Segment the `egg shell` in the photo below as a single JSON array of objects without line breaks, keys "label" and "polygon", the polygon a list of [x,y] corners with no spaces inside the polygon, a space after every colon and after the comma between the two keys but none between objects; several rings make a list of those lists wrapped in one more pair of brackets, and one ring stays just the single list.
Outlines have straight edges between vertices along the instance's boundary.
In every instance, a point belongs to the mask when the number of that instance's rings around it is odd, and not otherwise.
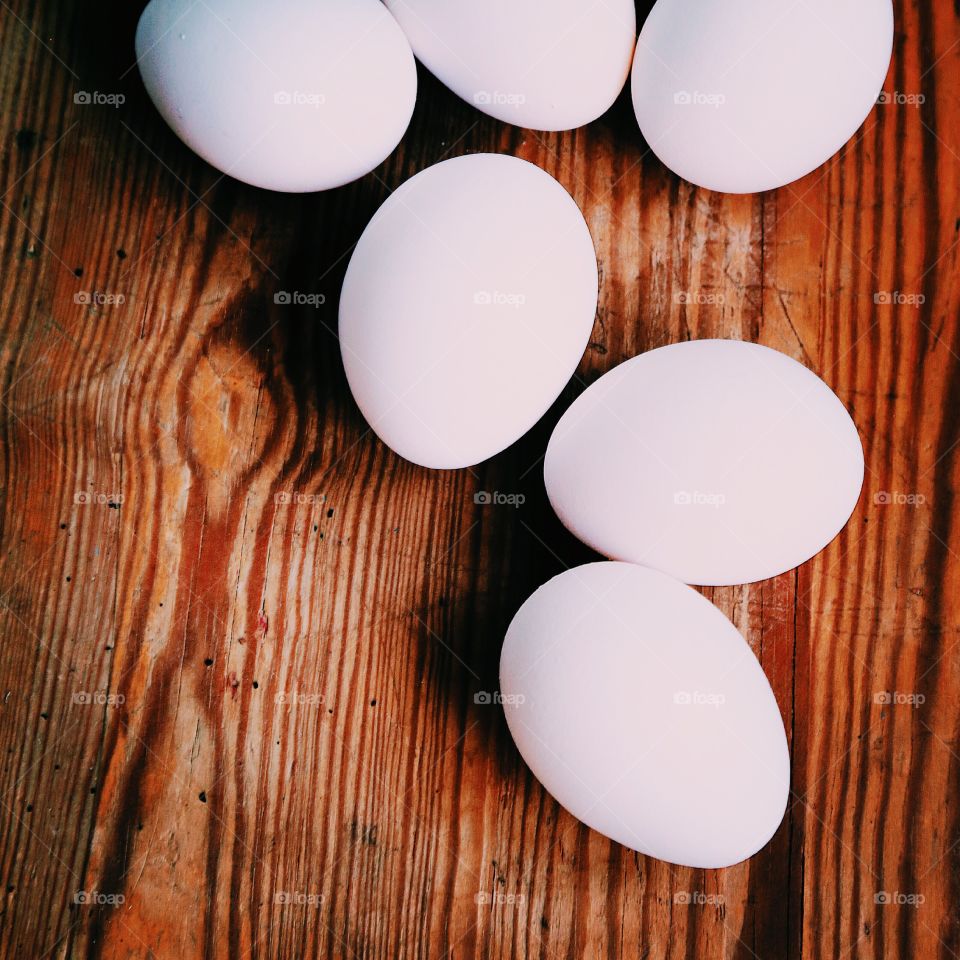
[{"label": "egg shell", "polygon": [[551,0],[550,4],[526,0],[384,0],[407,34],[418,59],[458,96],[499,120],[533,129],[548,131],[568,130],[589,123],[605,112],[619,95],[629,75],[636,36],[636,15],[633,0],[606,0],[588,5],[576,0]]},{"label": "egg shell", "polygon": [[459,468],[480,462],[502,450],[526,432],[552,404],[576,368],[592,331],[598,297],[598,269],[591,236],[579,208],[559,183],[535,165],[508,155],[475,154],[444,161],[423,171],[401,185],[378,210],[358,242],[347,269],[340,302],[339,333],[343,360],[351,390],[368,423],[386,444],[406,459],[431,468]]},{"label": "egg shell", "polygon": [[698,592],[660,572],[626,563],[598,562],[570,569],[541,586],[523,605],[508,628],[500,661],[501,698],[512,737],[533,774],[564,808],[592,828],[626,846],[662,860],[693,867],[724,867],[748,858],[769,842],[783,818],[789,791],[789,755],[783,723],[772,690],[752,650],[728,619]]},{"label": "egg shell", "polygon": [[378,0],[276,0],[270,4],[254,0],[151,0],[140,17],[135,40],[137,60],[148,93],[167,123],[189,147],[216,168],[246,183],[279,191],[300,192],[330,189],[361,177],[379,165],[394,150],[412,117],[417,85],[415,60],[402,30]]},{"label": "egg shell", "polygon": [[725,0],[657,0],[639,35],[632,75],[633,103],[644,139],[666,166],[690,182],[719,192],[748,193],[776,188],[802,177],[831,158],[853,135],[873,108],[884,81],[892,52],[893,16],[891,0]]},{"label": "egg shell", "polygon": [[844,526],[859,498],[864,474],[863,448],[856,428],[841,401],[819,377],[787,355],[760,345],[729,340],[701,340],[670,345],[636,356],[611,370],[581,394],[558,422],[547,448],[543,469],[547,493],[556,513],[571,532],[605,556],[652,566],[688,583],[711,585],[746,583],[774,576],[803,563],[827,545]]}]

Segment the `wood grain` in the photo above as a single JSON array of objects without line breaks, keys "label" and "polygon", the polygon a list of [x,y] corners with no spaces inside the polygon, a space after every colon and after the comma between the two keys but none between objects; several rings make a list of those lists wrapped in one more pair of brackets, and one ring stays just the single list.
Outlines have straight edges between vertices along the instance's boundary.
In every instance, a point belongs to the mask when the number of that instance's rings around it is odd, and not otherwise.
[{"label": "wood grain", "polygon": [[[957,8],[944,0],[898,1],[895,53],[885,89],[925,98],[879,105],[842,153],[798,183],[757,197],[723,196],[695,189],[667,172],[640,140],[627,96],[590,128],[558,136],[514,129],[478,114],[421,71],[421,97],[404,143],[375,173],[341,190],[305,198],[275,195],[228,180],[188,153],[151,108],[131,61],[137,7],[15,2],[0,9],[0,265],[0,518],[0,757],[0,950],[7,957],[282,958],[947,958],[960,956],[960,714],[960,551],[957,526],[960,459],[960,203],[960,33]],[[548,576],[592,556],[562,529],[546,503],[539,466],[551,425],[585,385],[636,352],[679,340],[714,336],[749,339],[783,350],[821,374],[853,412],[868,455],[864,495],[844,534],[801,569],[757,585],[704,591],[744,632],[774,686],[791,741],[793,793],[787,817],[771,844],[747,863],[720,872],[683,869],[638,856],[584,828],[549,799],[518,758],[499,710],[475,696],[495,689],[500,640],[517,606]],[[594,337],[576,376],[545,420],[509,450],[473,471],[429,472],[397,459],[368,430],[347,392],[336,341],[337,295],[352,245],[388,192],[430,162],[479,149],[515,153],[549,170],[581,204],[595,238],[603,281]],[[520,509],[475,505],[478,489],[525,494]],[[318,308],[276,305],[280,290],[324,295]],[[124,94],[117,108],[74,103],[82,90]],[[679,904],[680,893],[710,895],[708,904]],[[901,693],[921,703],[881,703],[883,693]]]}]

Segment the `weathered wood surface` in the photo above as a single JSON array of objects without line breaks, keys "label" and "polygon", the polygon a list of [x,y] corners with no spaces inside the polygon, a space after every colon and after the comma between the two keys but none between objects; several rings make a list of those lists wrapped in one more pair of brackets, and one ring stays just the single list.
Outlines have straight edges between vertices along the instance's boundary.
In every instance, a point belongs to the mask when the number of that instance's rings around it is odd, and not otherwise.
[{"label": "weathered wood surface", "polygon": [[[957,524],[960,459],[960,204],[960,33],[957,9],[945,0],[898,1],[895,55],[885,89],[926,99],[878,106],[843,153],[799,183],[759,197],[727,197],[693,189],[665,171],[639,139],[626,97],[590,128],[559,136],[520,131],[481,116],[422,73],[419,105],[403,145],[373,176],[326,195],[287,198],[232,183],[188,153],[151,109],[131,60],[137,5],[17,2],[0,6],[0,257],[2,522],[0,704],[0,952],[9,957],[715,958],[946,958],[960,956],[960,539]],[[498,707],[477,703],[475,693],[495,689],[500,640],[512,614],[538,583],[590,554],[561,529],[545,501],[539,463],[553,421],[583,386],[634,353],[683,338],[748,338],[786,351],[825,377],[854,414],[868,455],[864,496],[843,536],[800,570],[758,585],[705,591],[744,631],[774,685],[792,744],[793,801],[778,835],[752,861],[724,871],[684,870],[638,856],[583,828],[546,796],[516,755]],[[480,149],[515,153],[551,171],[581,204],[595,237],[603,278],[599,320],[577,376],[546,420],[507,452],[475,470],[430,473],[397,459],[369,433],[347,391],[336,343],[337,294],[351,246],[389,190],[437,159]],[[475,506],[478,489],[525,494],[522,508]],[[325,295],[319,308],[275,305],[281,290]],[[124,94],[121,107],[75,104],[81,90]],[[885,691],[925,697],[921,705],[876,702]],[[91,292],[123,297],[123,303],[76,303]],[[685,906],[679,893],[715,898]]]}]

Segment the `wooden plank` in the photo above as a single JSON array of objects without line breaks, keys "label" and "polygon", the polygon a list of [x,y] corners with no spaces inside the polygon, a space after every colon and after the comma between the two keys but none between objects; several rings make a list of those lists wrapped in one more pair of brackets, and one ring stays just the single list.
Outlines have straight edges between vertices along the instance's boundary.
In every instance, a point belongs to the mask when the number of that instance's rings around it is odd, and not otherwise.
[{"label": "wooden plank", "polygon": [[[310,198],[273,195],[226,180],[190,154],[161,123],[131,68],[136,9],[93,12],[77,3],[3,8],[0,67],[3,135],[0,148],[0,523],[0,758],[0,950],[6,957],[291,957],[620,958],[950,957],[960,954],[960,822],[957,811],[960,572],[956,533],[960,400],[957,262],[960,88],[958,13],[947,1],[898,2],[895,57],[885,89],[926,99],[878,106],[853,141],[822,169],[783,190],[751,198],[698,191],[669,174],[641,143],[626,95],[595,125],[564,135],[516,130],[479,115],[422,72],[417,113],[400,149],[367,179]],[[546,503],[539,466],[551,426],[582,387],[634,353],[677,340],[714,336],[751,339],[787,352],[821,374],[853,412],[868,454],[864,495],[845,533],[802,569],[761,584],[703,591],[743,630],[773,683],[792,744],[794,797],[773,842],[749,862],[720,872],[676,868],[632,853],[587,830],[550,800],[518,759],[499,709],[476,695],[496,688],[500,639],[517,606],[548,576],[593,556],[562,529]],[[603,281],[597,325],[577,375],[544,421],[502,455],[473,470],[433,473],[400,461],[371,436],[348,393],[335,340],[337,296],[350,249],[387,192],[429,163],[479,149],[515,153],[551,171],[580,203],[595,238]],[[519,509],[474,504],[479,489],[525,494]],[[124,94],[117,109],[73,103],[79,89]],[[284,289],[325,296],[316,309],[274,303]],[[713,896],[706,906],[677,903],[683,892]],[[76,302],[100,292],[123,302]],[[883,703],[885,692],[923,701]]]}]

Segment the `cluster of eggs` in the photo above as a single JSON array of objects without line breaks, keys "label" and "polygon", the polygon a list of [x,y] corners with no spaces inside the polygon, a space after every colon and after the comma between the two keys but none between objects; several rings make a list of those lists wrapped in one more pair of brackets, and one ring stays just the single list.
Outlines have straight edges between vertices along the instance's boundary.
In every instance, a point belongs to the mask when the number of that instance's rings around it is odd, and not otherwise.
[{"label": "cluster of eggs", "polygon": [[[757,344],[705,339],[665,346],[620,363],[583,392],[557,423],[546,450],[543,478],[551,505],[570,532],[609,559],[568,570],[534,592],[511,622],[501,654],[501,697],[513,738],[529,767],[561,804],[585,823],[633,849],[679,864],[714,868],[738,862],[762,848],[781,823],[789,791],[789,757],[783,723],[771,688],[747,642],[723,614],[690,586],[748,583],[780,574],[811,558],[838,534],[858,501],[865,468],[859,434],[841,402],[821,379],[788,356]],[[185,143],[220,170],[256,186],[296,192],[330,189],[369,173],[397,147],[415,107],[417,58],[455,93],[499,120],[541,130],[567,130],[590,122],[611,107],[632,72],[633,101],[641,133],[666,166],[697,185],[728,192],[752,192],[784,185],[824,163],[860,126],[881,88],[892,48],[891,0],[657,0],[638,38],[633,0],[554,0],[548,14],[533,0],[290,0],[150,0],[137,29],[137,57],[147,90],[163,116]],[[340,299],[339,335],[347,380],[360,409],[378,436],[399,455],[428,468],[455,469],[485,461],[521,437],[554,403],[581,360],[595,320],[599,277],[592,237],[578,206],[557,181],[534,165],[510,156],[477,153],[434,164],[398,187],[372,218],[351,256]]]}]

